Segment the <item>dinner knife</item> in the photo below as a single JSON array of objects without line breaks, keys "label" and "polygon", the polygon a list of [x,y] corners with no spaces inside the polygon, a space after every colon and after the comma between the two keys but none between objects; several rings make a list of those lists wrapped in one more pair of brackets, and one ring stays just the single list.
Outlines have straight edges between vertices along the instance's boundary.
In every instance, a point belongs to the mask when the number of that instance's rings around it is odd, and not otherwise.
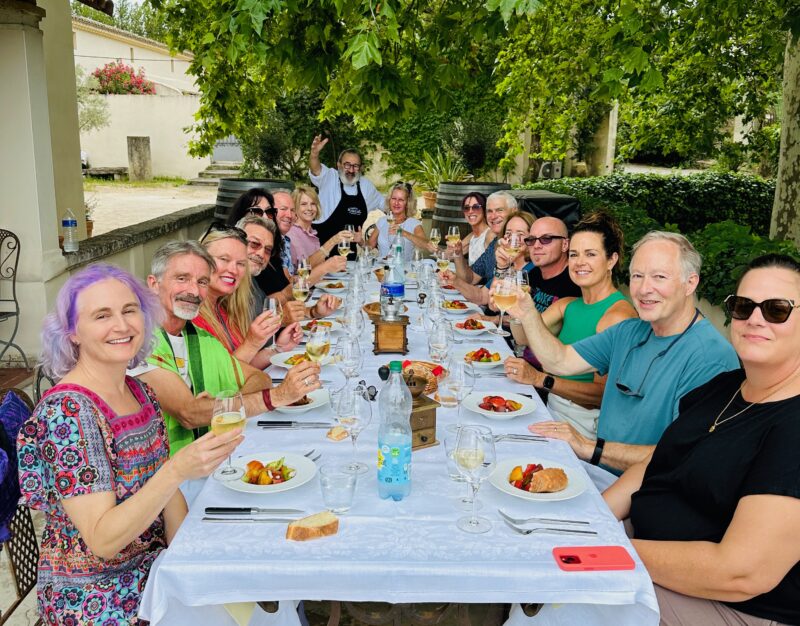
[{"label": "dinner knife", "polygon": [[[283,383],[285,379],[283,378],[271,378],[272,383],[274,384],[278,384]],[[320,383],[324,385],[331,384],[333,384],[331,380],[324,379],[320,379]],[[304,343],[306,342],[301,342]]]},{"label": "dinner knife", "polygon": [[307,511],[296,509],[265,508],[259,507],[205,507],[205,514],[210,516],[227,515],[248,515],[261,514],[284,515],[293,515],[300,514],[305,515]]},{"label": "dinner knife", "polygon": [[293,521],[294,518],[270,518],[248,517],[244,518],[240,517],[210,517],[206,516],[202,518],[202,522],[221,523],[285,523]]},{"label": "dinner knife", "polygon": [[270,429],[283,429],[306,428],[332,428],[335,424],[328,422],[308,422],[286,421],[269,421],[259,420],[257,422],[257,426]]}]

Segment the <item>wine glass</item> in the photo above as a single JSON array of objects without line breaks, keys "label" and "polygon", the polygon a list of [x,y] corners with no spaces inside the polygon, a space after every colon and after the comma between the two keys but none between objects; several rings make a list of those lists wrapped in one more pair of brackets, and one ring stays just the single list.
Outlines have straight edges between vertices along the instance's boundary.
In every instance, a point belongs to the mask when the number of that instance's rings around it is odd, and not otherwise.
[{"label": "wine glass", "polygon": [[520,253],[525,247],[523,234],[511,232],[513,233],[507,233],[504,240],[504,246],[511,262],[513,262]]},{"label": "wine glass", "polygon": [[516,273],[516,284],[522,291],[526,293],[530,293],[529,275],[526,271],[522,270],[518,270]]},{"label": "wine glass", "polygon": [[308,299],[310,292],[309,282],[304,278],[298,275],[293,278],[292,285],[292,294],[295,300],[304,302]]},{"label": "wine glass", "polygon": [[[262,313],[267,312],[273,317],[277,316],[278,319],[282,319],[283,313],[282,304],[278,298],[268,297],[264,299],[262,310]],[[267,347],[275,347],[277,333],[270,338]]]},{"label": "wine glass", "polygon": [[511,334],[502,328],[503,317],[506,310],[515,304],[517,299],[516,290],[516,277],[504,276],[499,278],[495,279],[496,285],[493,285],[495,291],[493,297],[496,305],[500,311],[500,319],[497,328],[488,331],[502,337],[507,337]]},{"label": "wine glass", "polygon": [[306,344],[306,354],[311,361],[319,363],[329,354],[330,348],[330,330],[326,327],[316,325],[310,332],[308,340]]},{"label": "wine glass", "polygon": [[[449,478],[454,481],[464,483],[466,482],[464,478],[459,471],[455,461],[454,456],[460,431],[463,426],[460,422],[455,424],[450,424],[445,427],[444,442],[444,449],[446,457],[446,465]],[[467,485],[467,493],[457,498],[457,505],[459,509],[471,511],[474,507],[479,510],[483,507],[480,501],[474,502],[471,486]]]},{"label": "wine glass", "polygon": [[363,365],[363,353],[358,340],[358,336],[346,335],[339,338],[334,349],[334,359],[336,364],[339,368],[347,381],[359,374]]},{"label": "wine glass", "polygon": [[[351,250],[351,246],[350,242],[352,241],[352,235],[350,239],[344,239],[338,243],[337,248],[338,254],[341,256],[346,257],[350,254]],[[352,225],[347,225],[351,228],[352,228]]]},{"label": "wine glass", "polygon": [[311,268],[307,258],[303,257],[298,262],[296,270],[296,275],[306,279],[310,276]]},{"label": "wine glass", "polygon": [[453,331],[450,322],[442,316],[433,321],[428,339],[429,349],[429,353],[431,360],[437,363],[442,363],[447,359],[449,348],[453,341]]},{"label": "wine glass", "polygon": [[358,340],[364,330],[365,324],[365,317],[361,307],[361,303],[352,299],[344,308],[342,312],[342,318],[344,327],[347,335]]},{"label": "wine glass", "polygon": [[[222,392],[215,398],[210,426],[212,431],[216,436],[237,428],[244,428],[246,419],[243,400],[240,392],[231,390]],[[227,481],[238,479],[244,475],[244,469],[232,466],[230,455],[225,466],[217,469],[213,475],[216,480]]]},{"label": "wine glass", "polygon": [[429,234],[429,239],[432,244],[437,247],[439,246],[441,239],[441,234],[438,228],[432,227]]},{"label": "wine glass", "polygon": [[350,437],[353,445],[353,460],[347,466],[349,471],[359,474],[366,473],[369,469],[367,465],[357,460],[357,438],[361,431],[370,423],[372,415],[371,405],[366,394],[366,391],[362,385],[357,385],[352,389],[346,384],[339,397],[335,410],[336,421],[346,430]]},{"label": "wine glass", "polygon": [[448,360],[445,377],[439,382],[438,389],[439,402],[443,406],[447,408],[457,407],[457,416],[460,420],[460,409],[463,399],[472,392],[475,382],[474,368],[471,362],[467,362],[462,358],[457,358],[453,357]]},{"label": "wine glass", "polygon": [[479,534],[486,532],[491,529],[491,523],[487,518],[477,517],[475,503],[480,485],[488,477],[496,463],[495,447],[491,429],[485,426],[471,425],[465,425],[460,429],[453,458],[460,473],[471,486],[473,501],[473,508],[471,516],[462,517],[457,522],[458,528],[466,532]]},{"label": "wine glass", "polygon": [[435,254],[437,268],[441,271],[444,271],[448,269],[450,265],[450,261],[446,250],[438,250]]},{"label": "wine glass", "polygon": [[452,246],[459,242],[461,238],[460,235],[460,231],[458,226],[450,226],[446,237],[446,241],[448,245]]}]

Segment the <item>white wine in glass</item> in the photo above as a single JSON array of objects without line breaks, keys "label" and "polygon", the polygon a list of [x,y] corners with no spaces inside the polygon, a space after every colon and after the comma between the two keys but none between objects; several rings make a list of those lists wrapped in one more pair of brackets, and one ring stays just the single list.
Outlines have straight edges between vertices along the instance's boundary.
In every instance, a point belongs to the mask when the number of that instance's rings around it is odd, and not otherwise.
[{"label": "white wine in glass", "polygon": [[433,227],[430,231],[429,236],[430,241],[434,246],[438,246],[441,240],[441,234],[438,228]]},{"label": "white wine in glass", "polygon": [[471,516],[461,518],[456,522],[459,529],[471,533],[484,533],[491,529],[491,523],[488,519],[479,517],[475,513],[475,506],[478,490],[481,484],[489,475],[494,467],[496,460],[494,442],[491,429],[483,426],[469,425],[461,428],[458,432],[457,444],[453,456],[457,469],[469,484],[472,490],[473,502],[473,510]]},{"label": "white wine in glass", "polygon": [[310,291],[308,283],[304,278],[297,276],[294,280],[292,286],[292,294],[294,299],[298,301],[304,302],[308,299]]},{"label": "white wine in glass", "polygon": [[311,270],[310,266],[306,258],[304,258],[299,261],[297,268],[296,273],[299,277],[306,279],[309,277]]},{"label": "white wine in glass", "polygon": [[524,236],[518,233],[508,233],[504,241],[504,247],[510,259],[514,259],[525,249]]},{"label": "white wine in glass", "polygon": [[328,329],[323,327],[317,326],[311,332],[306,345],[306,354],[311,361],[319,363],[330,353],[330,334]]},{"label": "white wine in glass", "polygon": [[516,290],[516,281],[509,277],[496,278],[497,284],[493,297],[495,304],[500,311],[500,319],[497,328],[488,331],[499,336],[506,337],[511,335],[502,328],[503,317],[506,311],[515,304],[517,299]]},{"label": "white wine in glass", "polygon": [[461,238],[459,228],[456,226],[450,226],[448,229],[448,233],[446,237],[446,241],[448,245],[454,245],[459,242]]},{"label": "white wine in glass", "polygon": [[340,256],[344,256],[345,257],[349,255],[351,250],[349,242],[342,241],[337,245],[337,250]]},{"label": "white wine in glass", "polygon": [[[242,395],[237,392],[231,391],[222,393],[219,397],[215,398],[210,426],[213,433],[218,436],[237,428],[244,428],[246,420]],[[225,481],[234,480],[242,477],[244,473],[243,469],[232,466],[230,457],[228,457],[226,465],[216,470],[213,476],[216,480]]]}]

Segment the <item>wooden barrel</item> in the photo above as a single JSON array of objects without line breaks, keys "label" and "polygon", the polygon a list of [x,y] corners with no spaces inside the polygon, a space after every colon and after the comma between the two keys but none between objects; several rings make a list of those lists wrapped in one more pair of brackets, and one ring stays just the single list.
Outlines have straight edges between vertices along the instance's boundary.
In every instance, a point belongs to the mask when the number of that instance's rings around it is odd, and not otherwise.
[{"label": "wooden barrel", "polygon": [[224,221],[227,217],[231,207],[241,194],[253,188],[263,188],[269,191],[277,189],[285,189],[294,190],[294,185],[293,181],[272,179],[244,179],[225,178],[220,179],[216,201],[216,208],[214,217]]},{"label": "wooden barrel", "polygon": [[487,196],[496,191],[512,189],[510,185],[506,183],[480,182],[448,182],[439,184],[432,226],[439,228],[442,237],[446,236],[449,227],[455,225],[459,227],[463,239],[471,230],[465,219],[461,210],[461,203],[464,197],[471,193],[479,192]]}]

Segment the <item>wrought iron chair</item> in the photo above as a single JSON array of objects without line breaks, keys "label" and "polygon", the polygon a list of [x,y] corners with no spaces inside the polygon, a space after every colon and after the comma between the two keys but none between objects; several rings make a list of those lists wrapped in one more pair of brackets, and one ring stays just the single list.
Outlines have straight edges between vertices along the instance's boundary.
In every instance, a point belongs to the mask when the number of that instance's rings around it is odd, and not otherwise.
[{"label": "wrought iron chair", "polygon": [[20,347],[14,341],[19,324],[20,309],[16,293],[16,279],[20,250],[20,243],[18,237],[11,231],[0,229],[0,323],[13,319],[13,329],[8,340],[0,340],[0,361],[11,346],[20,353],[27,369],[29,367],[26,355]]},{"label": "wrought iron chair", "polygon": [[[27,507],[19,505],[8,526],[11,536],[9,540],[0,545],[0,549],[6,549],[16,595],[9,607],[0,608],[0,626],[7,622],[28,595],[36,587],[39,550],[31,512]],[[0,402],[5,395],[7,391],[12,391],[27,404],[29,408],[33,410],[33,404],[27,394],[16,388],[0,391]],[[41,626],[42,620],[38,619],[34,626]]]},{"label": "wrought iron chair", "polygon": [[37,365],[34,370],[33,395],[34,396],[33,400],[35,404],[38,404],[42,396],[47,390],[55,385],[56,381],[43,372],[41,365]]}]

